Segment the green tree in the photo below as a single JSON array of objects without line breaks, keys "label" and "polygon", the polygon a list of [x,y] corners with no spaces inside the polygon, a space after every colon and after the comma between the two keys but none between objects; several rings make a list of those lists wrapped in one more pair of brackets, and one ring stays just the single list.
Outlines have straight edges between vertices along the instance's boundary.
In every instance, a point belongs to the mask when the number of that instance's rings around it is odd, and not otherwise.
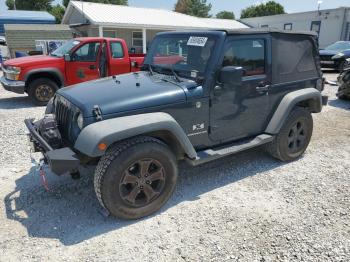
[{"label": "green tree", "polygon": [[[54,0],[16,0],[15,4],[17,10],[29,10],[46,11],[51,9],[51,2]],[[14,0],[6,0],[6,5],[7,5],[9,10],[13,10],[14,8]]]},{"label": "green tree", "polygon": [[56,21],[56,23],[60,24],[64,15],[65,12],[65,8],[61,5],[57,4],[57,5],[52,7],[49,12],[55,17]]},{"label": "green tree", "polygon": [[209,13],[211,9],[212,5],[209,3],[208,5],[206,0],[178,0],[176,4],[175,5],[174,11],[185,14],[200,17],[212,17]]},{"label": "green tree", "polygon": [[217,12],[216,18],[223,19],[233,19],[234,21],[235,17],[235,16],[233,12],[226,11],[222,11],[218,13]]},{"label": "green tree", "polygon": [[[82,0],[85,2],[89,2],[102,3],[107,4],[124,5],[128,5],[128,0]],[[66,8],[68,5],[70,0],[63,0],[63,4]]]},{"label": "green tree", "polygon": [[241,11],[241,19],[244,18],[254,17],[267,16],[280,14],[284,14],[285,13],[284,8],[282,5],[274,1],[269,1],[269,2],[258,4],[260,5],[250,6],[246,8]]}]

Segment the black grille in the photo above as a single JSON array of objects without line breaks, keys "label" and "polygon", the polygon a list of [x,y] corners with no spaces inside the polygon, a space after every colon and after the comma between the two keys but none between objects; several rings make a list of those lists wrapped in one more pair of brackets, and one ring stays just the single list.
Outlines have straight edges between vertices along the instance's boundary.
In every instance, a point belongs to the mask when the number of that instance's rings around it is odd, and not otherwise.
[{"label": "black grille", "polygon": [[61,97],[56,97],[55,102],[55,116],[58,126],[58,128],[62,136],[65,140],[69,140],[69,137],[71,125],[71,121],[73,117],[73,111],[71,105],[66,100]]},{"label": "black grille", "polygon": [[322,61],[332,61],[332,59],[330,59],[334,56],[332,55],[320,55],[321,62]]}]

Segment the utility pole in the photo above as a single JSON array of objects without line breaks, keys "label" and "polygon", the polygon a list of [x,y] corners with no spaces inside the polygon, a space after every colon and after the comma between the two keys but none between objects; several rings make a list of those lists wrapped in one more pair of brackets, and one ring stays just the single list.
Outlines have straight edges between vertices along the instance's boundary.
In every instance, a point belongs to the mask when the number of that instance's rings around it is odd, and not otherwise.
[{"label": "utility pole", "polygon": [[16,10],[16,0],[14,0],[14,10]]},{"label": "utility pole", "polygon": [[320,7],[323,2],[324,1],[321,0],[317,1],[318,9],[319,16],[320,14]]}]

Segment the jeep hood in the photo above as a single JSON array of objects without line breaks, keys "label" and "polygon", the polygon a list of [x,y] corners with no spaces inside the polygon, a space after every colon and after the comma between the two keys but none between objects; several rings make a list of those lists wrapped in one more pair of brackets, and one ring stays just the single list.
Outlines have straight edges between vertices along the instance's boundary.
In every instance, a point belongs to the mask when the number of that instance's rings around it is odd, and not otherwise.
[{"label": "jeep hood", "polygon": [[147,72],[140,72],[121,75],[114,77],[108,77],[75,85],[60,89],[57,93],[62,96],[75,105],[83,112],[84,117],[90,117],[94,116],[93,111],[95,104],[101,109],[102,115],[117,113],[171,104],[185,101],[186,97],[184,89],[176,83],[172,83],[163,81],[158,77],[152,76]]},{"label": "jeep hood", "polygon": [[28,56],[17,58],[12,59],[8,60],[5,62],[4,63],[5,66],[10,66],[25,67],[29,66],[33,64],[37,65],[40,64],[51,64],[57,63],[58,58],[59,59],[63,59],[64,58],[50,56],[42,55],[37,55],[33,56]]}]

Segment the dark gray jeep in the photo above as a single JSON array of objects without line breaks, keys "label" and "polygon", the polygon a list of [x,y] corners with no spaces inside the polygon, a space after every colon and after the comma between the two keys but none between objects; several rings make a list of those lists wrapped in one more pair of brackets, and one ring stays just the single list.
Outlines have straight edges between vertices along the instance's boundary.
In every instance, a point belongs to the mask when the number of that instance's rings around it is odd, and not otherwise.
[{"label": "dark gray jeep", "polygon": [[197,165],[265,144],[273,156],[283,161],[291,161],[302,155],[308,146],[312,134],[313,124],[311,113],[321,113],[322,105],[327,103],[327,97],[321,97],[323,84],[319,60],[317,38],[312,33],[249,29],[226,32],[222,31],[159,33],[154,40],[140,72],[105,78],[72,86],[59,90],[47,107],[44,118],[35,122],[31,119],[25,121],[30,133],[30,138],[36,151],[41,151],[52,171],[58,175],[66,173],[77,174],[79,165],[97,164],[94,182],[96,194],[102,206],[116,217],[134,219],[149,215],[159,209],[169,198],[174,190],[178,175],[177,162],[184,159],[192,165]]}]

